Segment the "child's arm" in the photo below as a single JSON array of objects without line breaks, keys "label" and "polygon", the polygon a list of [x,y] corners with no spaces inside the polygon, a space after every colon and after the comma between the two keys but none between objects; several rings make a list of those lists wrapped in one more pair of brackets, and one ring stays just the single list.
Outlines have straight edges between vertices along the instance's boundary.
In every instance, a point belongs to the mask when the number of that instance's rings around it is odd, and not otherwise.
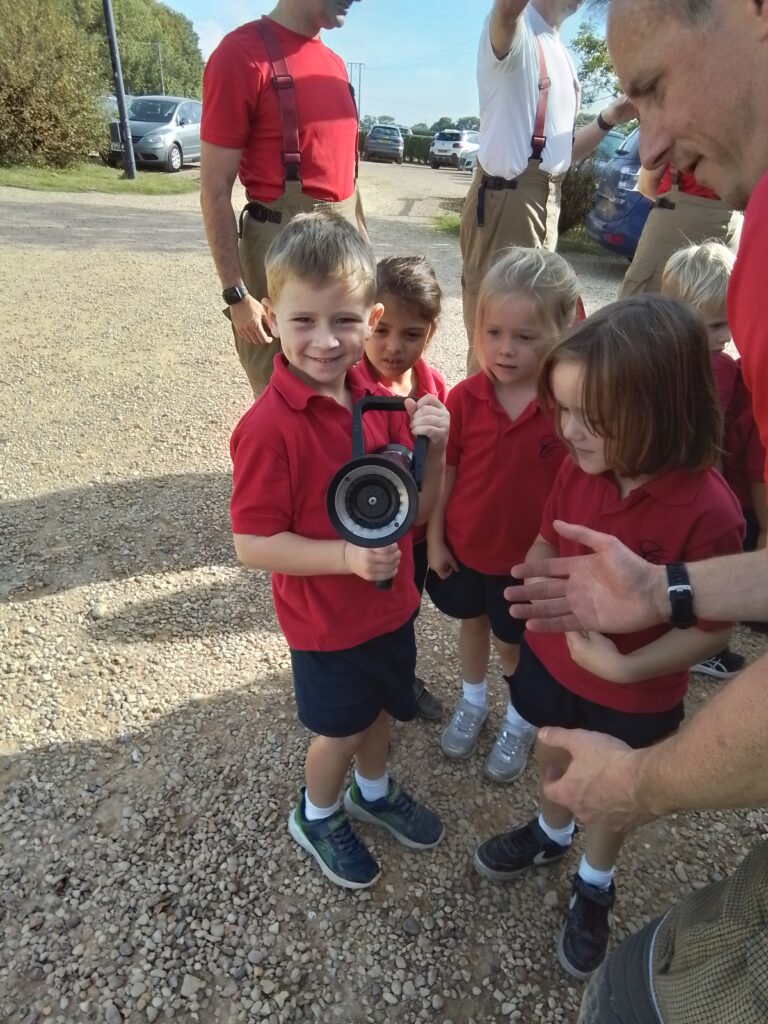
[{"label": "child's arm", "polygon": [[450,417],[446,408],[435,396],[426,395],[417,401],[406,399],[406,410],[411,418],[411,430],[414,436],[426,436],[429,442],[424,467],[416,524],[422,524],[428,521],[441,495],[445,466],[445,451],[448,439]]},{"label": "child's arm", "polygon": [[445,511],[452,491],[456,476],[456,466],[445,466],[442,489],[429,520],[427,528],[427,554],[429,566],[441,579],[445,579],[453,571],[458,571],[459,566],[445,541],[444,525],[445,521]]},{"label": "child's arm", "polygon": [[706,632],[696,627],[684,630],[672,629],[656,640],[629,654],[622,654],[611,640],[599,633],[565,633],[571,655],[578,665],[598,676],[616,683],[636,683],[671,673],[688,669],[693,665],[715,654],[727,645],[732,629],[728,626],[718,630]]},{"label": "child's arm", "polygon": [[[526,556],[526,562],[534,560],[555,558],[558,554],[558,548],[553,545],[546,540],[539,533],[529,549]],[[526,583],[536,582],[537,577],[532,577],[525,580]]]},{"label": "child's arm", "polygon": [[750,494],[753,508],[758,524],[759,531],[756,543],[756,550],[764,550],[768,545],[768,496],[766,492],[766,484],[761,481],[759,482],[750,483]]},{"label": "child's arm", "polygon": [[401,555],[398,545],[393,544],[380,548],[362,548],[342,540],[321,540],[308,538],[289,532],[283,532],[270,536],[258,536],[247,534],[234,534],[235,551],[241,563],[249,567],[292,576],[304,576],[354,574],[371,581],[391,579],[396,574]]}]

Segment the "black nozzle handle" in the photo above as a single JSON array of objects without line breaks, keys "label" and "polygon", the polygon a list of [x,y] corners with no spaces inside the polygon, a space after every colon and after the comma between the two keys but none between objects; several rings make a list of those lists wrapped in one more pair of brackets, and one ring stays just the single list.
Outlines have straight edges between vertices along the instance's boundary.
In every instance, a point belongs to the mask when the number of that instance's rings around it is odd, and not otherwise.
[{"label": "black nozzle handle", "polygon": [[362,423],[362,418],[365,413],[372,410],[387,411],[405,410],[405,399],[398,397],[367,395],[355,404],[353,412],[352,447],[352,455],[354,459],[365,455],[364,439]]},{"label": "black nozzle handle", "polygon": [[383,580],[379,580],[375,582],[375,586],[377,590],[386,591],[391,589],[393,581],[393,578]]}]

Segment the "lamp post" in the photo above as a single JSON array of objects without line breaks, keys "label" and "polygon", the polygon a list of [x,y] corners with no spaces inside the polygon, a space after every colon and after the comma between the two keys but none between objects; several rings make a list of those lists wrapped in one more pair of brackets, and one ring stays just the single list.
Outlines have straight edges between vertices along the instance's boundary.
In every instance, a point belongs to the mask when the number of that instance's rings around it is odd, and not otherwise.
[{"label": "lamp post", "polygon": [[126,178],[133,180],[136,176],[136,167],[131,134],[128,121],[123,80],[117,39],[111,0],[103,0],[103,8],[111,59],[120,123],[120,133],[122,138],[124,167]]}]

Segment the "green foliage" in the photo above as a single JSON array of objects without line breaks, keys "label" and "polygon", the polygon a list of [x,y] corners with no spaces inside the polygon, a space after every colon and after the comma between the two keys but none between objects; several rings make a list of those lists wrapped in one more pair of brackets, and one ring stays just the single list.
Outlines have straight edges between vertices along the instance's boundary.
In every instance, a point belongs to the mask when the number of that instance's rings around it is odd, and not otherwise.
[{"label": "green foliage", "polygon": [[559,233],[565,233],[573,228],[583,226],[594,201],[599,179],[596,165],[592,158],[587,158],[569,169],[563,180],[559,224]]},{"label": "green foliage", "polygon": [[430,134],[429,128],[426,122],[419,122],[411,126],[411,129],[414,134],[418,134],[425,135]]},{"label": "green foliage", "polygon": [[582,86],[584,103],[589,104],[619,95],[621,88],[604,37],[596,33],[593,22],[585,22],[580,25],[579,31],[570,46],[579,58],[579,79]]},{"label": "green foliage", "polygon": [[416,135],[415,134],[408,137],[404,140],[404,160],[413,163],[428,163],[428,153],[432,136]]},{"label": "green foliage", "polygon": [[199,187],[198,181],[185,174],[166,174],[159,170],[139,171],[135,180],[130,180],[124,177],[121,171],[93,163],[73,164],[65,169],[42,168],[23,165],[0,169],[0,185],[40,191],[75,192],[92,192],[151,195],[183,194],[197,191]]},{"label": "green foliage", "polygon": [[378,123],[383,124],[395,124],[395,118],[390,115],[381,115],[378,120]]},{"label": "green foliage", "polygon": [[456,127],[461,130],[472,130],[477,131],[480,127],[480,119],[476,116],[467,116],[458,119],[456,122]]},{"label": "green foliage", "polygon": [[0,0],[0,165],[25,164],[65,167],[97,147],[106,127],[106,118],[99,97],[104,91],[91,42],[73,23],[60,0],[29,0],[21,5],[14,0]]},{"label": "green foliage", "polygon": [[432,134],[447,129],[456,127],[452,118],[443,116],[431,126],[430,131]]}]

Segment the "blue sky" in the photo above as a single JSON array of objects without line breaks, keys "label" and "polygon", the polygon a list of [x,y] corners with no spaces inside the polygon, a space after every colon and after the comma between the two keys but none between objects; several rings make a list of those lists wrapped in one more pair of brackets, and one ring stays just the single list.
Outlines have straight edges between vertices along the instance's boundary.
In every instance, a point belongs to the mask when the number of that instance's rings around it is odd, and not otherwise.
[{"label": "blue sky", "polygon": [[[475,56],[481,25],[493,0],[363,0],[354,5],[343,28],[325,34],[325,41],[347,62],[362,62],[367,66],[362,73],[362,114],[391,115],[400,123],[408,125],[421,121],[431,124],[443,115],[458,117],[477,114],[478,103],[475,82]],[[268,11],[275,3],[247,0],[163,0],[167,5],[189,17],[198,33],[203,54],[206,58],[225,32]],[[575,34],[583,17],[577,14],[564,23],[563,36],[566,42]]]}]

